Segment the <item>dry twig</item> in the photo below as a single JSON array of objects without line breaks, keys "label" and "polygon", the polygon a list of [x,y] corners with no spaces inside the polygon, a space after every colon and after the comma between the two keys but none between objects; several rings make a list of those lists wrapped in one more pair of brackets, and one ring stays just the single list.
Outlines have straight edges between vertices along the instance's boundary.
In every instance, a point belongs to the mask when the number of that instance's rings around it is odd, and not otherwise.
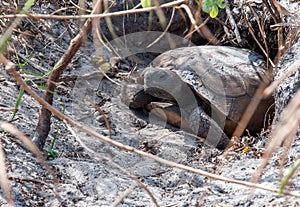
[{"label": "dry twig", "polygon": [[300,90],[298,90],[298,91],[287,106],[285,110],[281,115],[278,125],[277,125],[275,130],[271,133],[271,138],[272,138],[269,143],[264,154],[263,161],[262,163],[257,170],[257,172],[253,178],[253,182],[257,182],[263,171],[267,165],[272,155],[275,151],[277,147],[284,143],[285,145],[283,154],[286,154],[286,151],[289,149],[295,135],[299,127],[300,123]]},{"label": "dry twig", "polygon": [[[83,26],[80,32],[75,38],[71,40],[71,44],[65,53],[61,58],[55,65],[55,69],[50,75],[47,81],[46,88],[49,89],[44,92],[44,98],[48,103],[52,105],[53,99],[53,91],[55,91],[56,83],[60,76],[66,68],[72,58],[79,49],[89,33],[91,32],[92,28],[92,19],[88,19]],[[49,132],[50,128],[51,112],[47,110],[44,106],[42,106],[39,117],[38,125],[37,125],[35,133],[33,140],[40,150],[42,150]],[[103,1],[98,1],[94,8],[92,14],[98,11]]]},{"label": "dry twig", "polygon": [[[185,38],[191,38],[192,33],[193,35],[193,30],[195,30],[203,37],[208,40],[211,44],[216,45],[218,45],[218,39],[214,36],[206,25],[206,23],[209,19],[208,17],[203,23],[201,16],[200,17],[201,9],[199,6],[198,8],[197,12],[196,10],[194,17],[193,15],[191,10],[187,5],[183,4],[181,5],[177,7],[178,9],[183,8],[186,12],[187,13],[191,23],[192,24],[189,32],[186,36]],[[196,19],[194,18],[195,15]]]},{"label": "dry twig", "polygon": [[[102,155],[101,155],[89,147],[79,138],[75,132],[68,123],[66,123],[68,129],[71,133],[85,150],[92,154],[100,161],[104,160],[109,161],[112,165],[120,170],[126,174],[134,180],[141,188],[145,190],[147,194],[148,194],[155,205],[155,206],[159,206],[154,196],[151,192],[147,187],[146,185],[141,182],[139,178],[132,174],[122,167],[112,161],[109,157],[105,157]],[[117,206],[125,197],[131,193],[136,186],[137,185],[133,185],[129,188],[117,199],[115,201],[111,206]]]},{"label": "dry twig", "polygon": [[[167,160],[154,155],[135,148],[121,143],[113,140],[98,133],[66,116],[54,108],[48,103],[40,97],[33,91],[30,88],[22,79],[18,72],[14,68],[10,67],[6,68],[7,72],[13,75],[17,82],[23,87],[26,92],[30,95],[37,101],[56,116],[61,119],[66,121],[69,124],[85,132],[91,136],[93,136],[111,145],[123,150],[137,154],[141,156],[149,158],[166,165],[193,173],[205,176],[214,179],[235,184],[237,184],[259,189],[265,190],[278,193],[278,189],[271,188],[264,185],[261,185],[254,183],[246,181],[237,180],[210,173],[202,170],[193,168],[188,166]],[[300,194],[296,192],[292,192],[284,191],[283,194],[288,195],[295,196],[300,198]]]},{"label": "dry twig", "polygon": [[226,9],[225,10],[228,17],[230,23],[232,27],[236,37],[237,41],[237,43],[241,43],[242,42],[241,37],[239,32],[238,27],[234,19],[230,10],[229,4],[228,0],[225,0],[226,5]]},{"label": "dry twig", "polygon": [[[1,142],[2,136],[0,136],[0,176],[1,174],[0,181],[0,188],[1,188],[6,199],[8,204],[12,206],[15,206],[15,204],[14,200],[12,196],[10,182],[8,178],[8,177],[5,164],[5,155],[2,146],[2,140]],[[1,128],[1,124],[0,126]]]},{"label": "dry twig", "polygon": [[272,93],[281,82],[285,79],[293,74],[297,71],[299,70],[300,60],[300,59],[299,59],[295,61],[290,67],[286,69],[282,75],[271,83],[264,91],[264,96],[268,96],[272,94]]},{"label": "dry twig", "polygon": [[9,176],[10,179],[12,179],[16,182],[27,182],[38,183],[47,187],[48,187],[48,188],[53,194],[55,198],[58,202],[60,207],[62,206],[59,196],[55,188],[50,184],[41,180],[30,178],[26,178],[13,176]]},{"label": "dry twig", "polygon": [[[5,18],[13,18],[17,17],[30,18],[37,18],[62,20],[75,19],[79,19],[98,18],[103,18],[107,17],[120,16],[129,14],[133,14],[152,11],[157,9],[157,7],[148,7],[150,8],[132,9],[128,10],[102,14],[79,15],[77,16],[73,15],[71,16],[65,15],[61,16],[61,15],[41,14],[20,14],[8,15],[4,15],[0,16],[0,19]],[[168,3],[167,3],[160,5],[160,8],[166,8],[173,7],[183,3],[187,1],[185,0],[178,0]]]},{"label": "dry twig", "polygon": [[[264,48],[260,43],[256,37],[254,31],[252,27],[248,21],[246,16],[244,12],[242,12],[244,19],[249,29],[249,31],[251,35],[261,50],[265,56],[267,59],[268,57],[268,62],[270,62],[271,66],[274,67],[275,67],[275,65],[269,57],[268,53],[266,52]],[[263,33],[262,35],[264,35]]]}]

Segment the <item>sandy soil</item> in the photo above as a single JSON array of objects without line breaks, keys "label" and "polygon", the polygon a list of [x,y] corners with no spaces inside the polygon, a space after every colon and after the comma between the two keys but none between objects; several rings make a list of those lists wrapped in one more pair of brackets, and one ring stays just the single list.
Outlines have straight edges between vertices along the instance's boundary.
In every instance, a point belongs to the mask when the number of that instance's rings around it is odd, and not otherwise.
[{"label": "sandy soil", "polygon": [[[56,184],[49,174],[19,140],[4,131],[0,131],[0,136],[6,159],[6,166],[11,183],[14,199],[17,206],[81,206],[114,206],[120,199],[124,198],[119,206],[155,206],[149,195],[131,176],[136,176],[147,188],[155,198],[159,206],[211,206],[218,207],[251,206],[259,207],[264,206],[300,206],[300,199],[292,196],[283,196],[278,198],[276,193],[216,180],[165,165],[109,145],[65,124],[53,116],[52,121],[52,128],[44,148],[45,152],[50,148],[52,140],[57,135],[54,151],[58,152],[58,157],[53,158],[48,155],[47,159],[58,179]],[[62,79],[64,83],[59,86],[55,97],[54,106],[60,110],[65,109],[65,114],[106,136],[108,131],[101,116],[85,101],[77,94],[85,94],[97,103],[102,103],[101,108],[108,118],[113,132],[112,139],[169,160],[182,164],[226,177],[249,182],[261,162],[261,155],[268,140],[266,136],[250,137],[244,137],[244,143],[254,141],[248,152],[244,153],[240,150],[232,151],[225,157],[223,152],[208,147],[183,132],[144,114],[131,111],[120,99],[120,87],[98,74],[93,73],[96,69],[92,66],[90,58],[94,52],[90,37],[64,73]],[[47,20],[47,26],[51,27],[52,34],[47,33],[47,28],[43,26],[38,27],[32,22],[24,22],[20,27],[27,32],[32,32],[32,36],[19,33],[10,41],[18,47],[17,53],[21,62],[29,60],[24,68],[27,72],[43,74],[54,65],[68,47],[70,40],[66,29],[62,22]],[[39,104],[25,93],[16,116],[12,123],[21,131],[32,137],[34,133],[38,118]],[[14,80],[4,72],[2,64],[0,70],[0,106],[13,107],[18,97],[19,89]],[[278,167],[280,152],[277,152],[266,169],[259,183],[266,186],[278,189],[280,185],[281,172]],[[282,171],[285,174],[299,157],[300,137],[296,137]],[[286,189],[300,193],[300,173],[297,171]],[[35,12],[56,10],[53,5],[39,1]],[[13,113],[0,111],[0,120],[10,121]],[[79,29],[77,22],[69,22],[71,31],[76,35]],[[0,190],[0,206],[8,206],[3,194]],[[41,91],[36,88],[41,83],[35,80],[36,86],[31,81],[27,82],[41,95]],[[142,56],[144,62],[149,62],[150,56]],[[15,52],[10,58],[17,63]],[[115,82],[120,83],[122,79],[114,77]]]}]

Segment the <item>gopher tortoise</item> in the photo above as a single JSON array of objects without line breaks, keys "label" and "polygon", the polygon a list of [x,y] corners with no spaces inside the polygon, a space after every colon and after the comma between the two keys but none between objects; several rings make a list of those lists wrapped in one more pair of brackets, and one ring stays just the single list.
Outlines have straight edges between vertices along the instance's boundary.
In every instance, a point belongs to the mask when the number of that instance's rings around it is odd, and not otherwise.
[{"label": "gopher tortoise", "polygon": [[[221,46],[196,46],[173,49],[160,55],[137,77],[136,91],[130,99],[129,107],[136,108],[142,107],[154,111],[158,109],[162,110],[167,121],[171,124],[206,139],[207,144],[223,150],[228,144],[232,135],[247,107],[254,97],[256,90],[262,83],[268,84],[271,78],[267,74],[265,63],[262,57],[250,50]],[[274,101],[272,96],[261,100],[247,126],[247,130],[251,133],[256,133],[261,131],[264,126],[264,121],[267,113],[272,111],[270,109]]]}]

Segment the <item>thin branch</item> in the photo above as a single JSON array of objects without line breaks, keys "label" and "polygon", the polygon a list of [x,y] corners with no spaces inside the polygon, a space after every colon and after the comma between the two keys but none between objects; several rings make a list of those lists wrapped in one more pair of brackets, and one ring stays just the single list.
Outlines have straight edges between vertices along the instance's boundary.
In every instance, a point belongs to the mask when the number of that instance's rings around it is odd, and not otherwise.
[{"label": "thin branch", "polygon": [[[92,19],[88,19],[83,26],[81,30],[74,39],[72,39],[69,47],[65,53],[61,58],[55,65],[54,70],[50,75],[47,81],[46,85],[47,89],[44,93],[44,97],[45,101],[52,105],[53,99],[53,91],[55,91],[56,85],[55,83],[57,82],[60,76],[63,72],[83,43],[92,29]],[[43,106],[42,106],[39,117],[39,119],[33,139],[34,142],[38,147],[41,151],[43,149],[46,139],[50,130],[51,117],[51,113]],[[102,0],[97,1],[92,13],[97,12],[101,6]]]},{"label": "thin branch", "polygon": [[14,176],[9,176],[10,179],[12,179],[16,182],[20,181],[23,182],[27,182],[40,183],[40,184],[45,186],[49,188],[50,192],[51,190],[56,200],[58,201],[60,207],[61,206],[62,206],[59,195],[58,194],[56,191],[56,189],[48,183],[41,180],[36,179],[32,178],[25,178]]},{"label": "thin branch", "polygon": [[110,206],[112,207],[116,207],[119,206],[128,195],[133,192],[134,188],[136,188],[136,184],[133,184],[123,192]]},{"label": "thin branch", "polygon": [[[300,122],[300,90],[298,90],[298,91],[287,106],[285,110],[281,115],[278,125],[277,125],[275,130],[271,133],[271,138],[272,138],[267,146],[266,150],[264,154],[263,161],[257,170],[255,174],[252,179],[255,182],[257,182],[263,171],[267,165],[272,155],[275,151],[277,147],[283,143],[287,144],[291,144],[292,140],[296,133],[299,128]],[[288,149],[290,147],[286,147],[285,146],[284,151]]]},{"label": "thin branch", "polygon": [[[214,36],[206,25],[207,24],[203,24],[202,17],[201,19],[200,14],[196,14],[195,16],[197,17],[197,22],[195,19],[192,13],[190,8],[185,4],[183,4],[175,8],[183,8],[186,12],[187,13],[192,25],[197,32],[211,43],[211,44],[216,45],[218,44],[218,39]],[[200,25],[199,27],[197,24],[198,22]],[[192,34],[191,32],[188,34]],[[208,21],[208,18],[207,19]]]},{"label": "thin branch", "polygon": [[277,87],[283,80],[297,72],[299,70],[300,60],[299,58],[298,60],[297,60],[285,70],[283,74],[271,83],[264,91],[263,95],[266,97],[272,94],[273,92]]},{"label": "thin branch", "polygon": [[266,56],[267,60],[267,68],[271,73],[272,67],[274,67],[274,62],[271,68],[269,66],[269,59],[270,61],[269,54],[269,48],[266,40],[264,28],[262,26],[260,22],[260,19],[256,12],[255,12],[253,8],[249,2],[246,3],[247,5],[250,9],[255,18],[257,24],[263,40],[264,45],[265,49],[264,47],[265,50],[263,51]]},{"label": "thin branch", "polygon": [[[80,139],[72,128],[67,122],[66,124],[68,129],[75,138],[86,151],[94,155],[96,159],[109,161],[112,165],[120,170],[132,178],[141,188],[145,190],[147,194],[148,194],[155,205],[155,206],[159,206],[154,196],[144,183],[142,183],[140,179],[134,175],[129,172],[125,169],[114,162],[108,157],[101,155],[89,147]],[[121,202],[133,189],[127,189],[119,198],[115,200],[115,202],[110,206],[117,206],[117,204]],[[136,185],[134,185],[131,187],[136,187]]]},{"label": "thin branch", "polygon": [[[238,180],[233,179],[214,174],[198,169],[193,168],[188,166],[164,159],[154,155],[135,148],[121,143],[113,140],[100,134],[81,124],[75,121],[69,117],[63,114],[56,109],[51,106],[50,104],[40,97],[33,91],[30,88],[22,79],[18,72],[14,68],[10,67],[6,68],[7,72],[10,73],[26,92],[33,97],[33,98],[59,118],[66,121],[69,124],[85,132],[91,136],[93,136],[111,145],[123,150],[137,154],[141,156],[149,158],[154,160],[160,163],[189,172],[205,176],[210,178],[227,182],[264,190],[276,193],[280,190],[262,185],[246,181]],[[286,191],[282,194],[298,197],[300,198],[300,193]]]},{"label": "thin branch", "polygon": [[239,32],[238,27],[234,19],[230,9],[230,5],[229,7],[230,3],[227,1],[229,0],[225,0],[226,5],[226,9],[225,10],[228,17],[230,23],[232,27],[236,37],[238,43],[241,43],[242,42],[241,37]]},{"label": "thin branch", "polygon": [[173,20],[175,12],[176,9],[174,8],[173,7],[172,12],[169,23],[168,24],[161,35],[155,40],[146,47],[146,48],[150,48],[151,47],[155,44],[162,39],[163,36],[167,34],[167,32],[169,29]]},{"label": "thin branch", "polygon": [[12,206],[15,206],[15,204],[14,200],[12,196],[11,189],[10,181],[9,181],[6,169],[5,162],[5,156],[2,145],[2,140],[1,142],[2,136],[0,136],[0,176],[1,174],[0,181],[0,189],[2,189],[3,193],[8,204]]},{"label": "thin branch", "polygon": [[45,168],[50,175],[52,175],[54,181],[57,182],[57,180],[54,175],[49,164],[46,161],[43,155],[39,150],[34,144],[29,137],[24,134],[24,133],[20,131],[13,125],[7,122],[1,121],[0,122],[0,128],[8,132],[22,141],[25,146],[26,146],[28,150],[30,150],[32,153],[40,162]]},{"label": "thin branch", "polygon": [[274,66],[275,68],[275,65],[271,59],[268,56],[268,55],[261,44],[260,43],[256,37],[253,29],[248,21],[246,16],[244,12],[242,12],[244,19],[248,27],[250,33],[253,38],[261,50],[267,59],[268,58],[269,58],[268,60],[273,68]]},{"label": "thin branch", "polygon": [[[62,20],[79,19],[98,18],[103,18],[107,17],[120,16],[128,14],[133,14],[145,12],[149,12],[158,8],[156,7],[148,7],[150,8],[132,9],[128,10],[102,14],[96,14],[72,16],[67,15],[63,16],[59,15],[43,14],[22,14],[6,15],[2,15],[1,14],[0,19],[5,18],[14,18],[18,17],[29,18],[36,18],[51,19]],[[173,7],[179,4],[186,2],[186,0],[178,0],[169,3],[163,4],[158,7],[163,8]]]},{"label": "thin branch", "polygon": [[8,107],[4,107],[0,106],[0,111],[8,111],[15,112],[18,110],[16,108]]}]

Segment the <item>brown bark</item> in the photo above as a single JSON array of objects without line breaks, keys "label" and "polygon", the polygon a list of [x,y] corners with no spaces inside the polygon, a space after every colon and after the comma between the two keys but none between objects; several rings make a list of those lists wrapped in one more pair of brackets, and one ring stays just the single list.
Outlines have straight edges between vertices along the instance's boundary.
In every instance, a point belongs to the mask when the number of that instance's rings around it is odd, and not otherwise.
[{"label": "brown bark", "polygon": [[[63,72],[81,46],[86,39],[88,35],[92,29],[92,19],[88,19],[83,26],[79,34],[73,39],[71,41],[69,48],[57,63],[54,68],[54,70],[49,77],[46,85],[47,89],[44,94],[44,100],[48,102],[51,106],[53,102],[53,93],[50,93],[56,90],[56,83]],[[37,145],[40,150],[42,150],[49,132],[51,123],[51,112],[47,110],[43,105],[40,112],[38,124],[33,138],[33,142]],[[102,1],[98,1],[94,8],[92,13],[94,14],[99,11],[101,7]]]}]

